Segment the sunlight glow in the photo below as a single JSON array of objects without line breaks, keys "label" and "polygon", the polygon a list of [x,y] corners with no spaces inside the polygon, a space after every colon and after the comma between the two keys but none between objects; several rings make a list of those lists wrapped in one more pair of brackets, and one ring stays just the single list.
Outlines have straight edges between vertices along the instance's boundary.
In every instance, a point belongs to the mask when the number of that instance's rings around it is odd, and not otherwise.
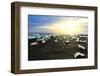
[{"label": "sunlight glow", "polygon": [[84,33],[88,32],[86,30],[89,28],[86,28],[88,24],[88,19],[86,18],[66,18],[68,19],[64,18],[66,19],[62,19],[55,22],[56,23],[49,24],[45,26],[39,26],[39,28],[49,29],[47,30],[53,32],[51,33],[62,34],[67,34],[71,35],[83,33]]},{"label": "sunlight glow", "polygon": [[60,21],[62,22],[58,22],[56,25],[55,23],[53,27],[52,25],[52,31],[56,32],[54,33],[65,34],[75,34],[73,33],[77,32],[77,27],[74,22],[70,22]]},{"label": "sunlight glow", "polygon": [[82,30],[83,29],[79,26],[83,26],[84,22],[83,20],[83,22],[80,20],[74,19],[70,19],[68,20],[62,20],[57,22],[53,24],[51,24],[53,25],[49,27],[54,33],[63,34],[70,34],[71,35],[80,33]]}]

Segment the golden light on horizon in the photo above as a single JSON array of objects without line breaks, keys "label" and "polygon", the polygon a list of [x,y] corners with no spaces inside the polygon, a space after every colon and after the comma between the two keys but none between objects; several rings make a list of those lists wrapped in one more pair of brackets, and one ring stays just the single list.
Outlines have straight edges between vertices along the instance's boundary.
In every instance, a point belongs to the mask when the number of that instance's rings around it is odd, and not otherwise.
[{"label": "golden light on horizon", "polygon": [[63,21],[59,21],[53,24],[50,28],[54,33],[61,34],[68,34],[72,35],[80,32],[81,30],[80,26],[81,24],[82,23],[76,20],[71,20],[65,21],[67,20],[61,20]]},{"label": "golden light on horizon", "polygon": [[40,29],[44,29],[44,31],[49,31],[53,33],[60,34],[67,34],[71,35],[83,33],[87,33],[88,26],[87,28],[88,24],[88,18],[80,18],[74,17],[76,18],[71,17],[69,18],[65,18],[57,21],[51,24],[49,24],[45,26],[40,26],[42,27],[39,26]]}]

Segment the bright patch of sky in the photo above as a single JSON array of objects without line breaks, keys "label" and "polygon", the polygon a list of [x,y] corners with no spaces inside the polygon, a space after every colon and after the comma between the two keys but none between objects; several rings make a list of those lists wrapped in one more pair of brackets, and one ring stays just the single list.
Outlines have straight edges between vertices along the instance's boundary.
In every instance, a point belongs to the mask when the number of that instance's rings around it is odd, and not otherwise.
[{"label": "bright patch of sky", "polygon": [[36,32],[41,33],[52,33],[67,34],[87,34],[88,30],[88,18],[86,17],[76,17],[62,16],[55,16],[51,15],[53,16],[47,15],[28,15],[28,32],[34,33],[32,32],[36,33],[34,32],[38,33]]}]

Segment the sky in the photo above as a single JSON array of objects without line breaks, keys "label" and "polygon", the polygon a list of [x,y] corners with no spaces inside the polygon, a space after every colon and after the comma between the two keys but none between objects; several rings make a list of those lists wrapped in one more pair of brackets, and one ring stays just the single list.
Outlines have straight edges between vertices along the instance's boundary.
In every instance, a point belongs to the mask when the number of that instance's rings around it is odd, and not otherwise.
[{"label": "sky", "polygon": [[87,34],[88,32],[88,18],[86,17],[78,17],[64,16],[55,16],[51,15],[53,16],[47,15],[28,15],[28,32],[31,33],[29,32],[34,33],[38,33],[36,32],[41,33],[50,33],[65,34],[72,34],[70,35],[75,34]]}]

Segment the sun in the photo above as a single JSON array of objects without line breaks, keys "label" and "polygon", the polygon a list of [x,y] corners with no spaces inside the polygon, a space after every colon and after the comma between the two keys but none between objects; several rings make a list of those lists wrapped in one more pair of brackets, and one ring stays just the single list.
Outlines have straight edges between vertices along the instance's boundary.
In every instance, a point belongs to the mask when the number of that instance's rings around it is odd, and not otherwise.
[{"label": "sun", "polygon": [[50,28],[54,33],[63,34],[68,34],[72,35],[80,32],[79,29],[80,29],[79,24],[78,22],[73,20],[69,20],[69,21],[64,20],[62,21],[57,22],[50,27]]}]

